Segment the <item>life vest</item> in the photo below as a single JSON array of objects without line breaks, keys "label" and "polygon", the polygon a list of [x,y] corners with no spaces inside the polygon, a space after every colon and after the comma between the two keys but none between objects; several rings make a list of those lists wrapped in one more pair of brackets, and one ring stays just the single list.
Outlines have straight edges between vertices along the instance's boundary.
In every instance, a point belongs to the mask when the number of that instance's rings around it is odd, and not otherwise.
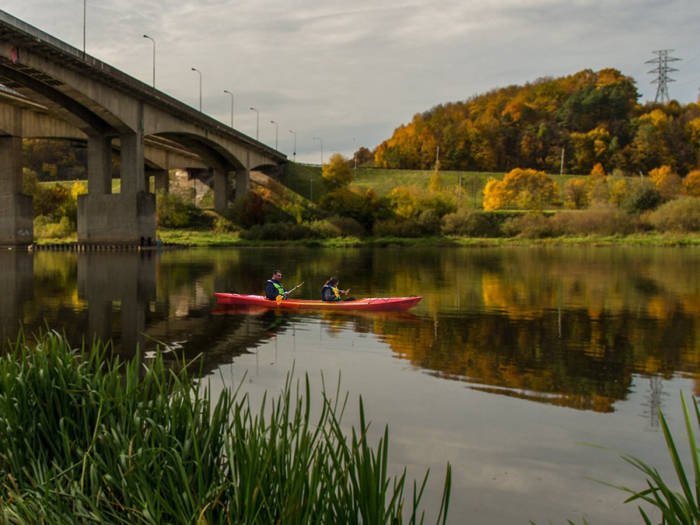
[{"label": "life vest", "polygon": [[272,284],[278,292],[281,296],[282,295],[285,293],[285,289],[277,282],[271,279],[267,281]]},{"label": "life vest", "polygon": [[340,292],[338,288],[337,287],[333,287],[329,285],[325,285],[322,289],[322,299],[326,300],[324,298],[323,290],[325,289],[329,289],[333,292],[334,298],[333,300],[338,301],[342,300],[341,299]]}]

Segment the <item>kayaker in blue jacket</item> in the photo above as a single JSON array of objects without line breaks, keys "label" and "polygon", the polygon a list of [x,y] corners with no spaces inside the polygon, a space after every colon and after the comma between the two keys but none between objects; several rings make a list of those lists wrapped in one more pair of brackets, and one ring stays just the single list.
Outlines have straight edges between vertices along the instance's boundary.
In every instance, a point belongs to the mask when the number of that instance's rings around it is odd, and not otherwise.
[{"label": "kayaker in blue jacket", "polygon": [[337,277],[331,276],[323,286],[321,290],[321,297],[323,301],[331,301],[354,300],[354,297],[347,297],[343,299],[340,295],[346,295],[349,293],[350,289],[343,290],[339,289],[339,281]]},{"label": "kayaker in blue jacket", "polygon": [[265,290],[266,298],[270,300],[276,300],[277,297],[281,295],[283,299],[287,298],[288,293],[280,283],[280,279],[282,278],[282,274],[280,270],[274,270],[272,273],[272,277],[266,282],[265,286]]}]

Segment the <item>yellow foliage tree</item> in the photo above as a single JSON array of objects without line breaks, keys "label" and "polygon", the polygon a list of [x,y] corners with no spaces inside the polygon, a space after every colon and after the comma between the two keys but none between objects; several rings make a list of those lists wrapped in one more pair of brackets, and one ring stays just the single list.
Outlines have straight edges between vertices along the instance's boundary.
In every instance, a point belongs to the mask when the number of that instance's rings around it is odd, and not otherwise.
[{"label": "yellow foliage tree", "polygon": [[555,181],[543,172],[532,169],[524,169],[516,168],[507,173],[502,180],[490,179],[484,190],[484,209],[489,210],[499,209],[515,204],[522,208],[529,209],[541,209],[544,204],[554,202],[559,194],[558,187]]},{"label": "yellow foliage tree", "polygon": [[77,180],[72,183],[71,188],[71,194],[72,198],[77,200],[77,197],[88,192],[86,184],[81,181]]},{"label": "yellow foliage tree", "polygon": [[617,207],[621,207],[623,201],[628,191],[628,186],[627,182],[624,178],[620,178],[613,181],[610,186],[610,190],[609,194],[610,202]]},{"label": "yellow foliage tree", "polygon": [[696,197],[700,197],[700,170],[695,170],[688,173],[684,179],[682,187],[683,193],[687,195]]},{"label": "yellow foliage tree", "polygon": [[340,153],[335,153],[330,158],[328,163],[323,165],[322,170],[322,176],[324,184],[330,189],[336,189],[346,186],[352,182],[353,174],[348,162]]},{"label": "yellow foliage tree", "polygon": [[391,191],[388,197],[393,206],[395,213],[398,217],[406,219],[416,217],[420,211],[420,198],[419,191],[414,187],[398,186]]},{"label": "yellow foliage tree", "polygon": [[444,190],[444,185],[442,177],[438,169],[437,169],[432,172],[429,187],[430,193],[439,193]]},{"label": "yellow foliage tree", "polygon": [[649,174],[657,189],[663,198],[667,200],[673,199],[679,195],[681,189],[682,181],[680,177],[673,171],[671,167],[667,165],[663,165],[658,168],[652,169]]},{"label": "yellow foliage tree", "polygon": [[571,209],[581,209],[587,207],[590,201],[590,194],[588,181],[583,178],[572,178],[567,180],[564,186],[564,206]]}]

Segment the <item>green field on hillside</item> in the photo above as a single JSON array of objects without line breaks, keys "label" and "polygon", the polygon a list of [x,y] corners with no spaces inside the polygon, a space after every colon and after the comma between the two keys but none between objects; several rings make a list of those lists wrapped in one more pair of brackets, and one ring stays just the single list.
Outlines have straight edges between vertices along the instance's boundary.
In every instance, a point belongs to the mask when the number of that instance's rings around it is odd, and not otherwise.
[{"label": "green field on hillside", "polygon": [[[364,189],[373,189],[378,196],[388,195],[396,186],[413,186],[428,191],[431,178],[434,172],[430,170],[389,169],[373,168],[358,168],[355,172],[355,177],[351,185]],[[311,198],[311,190],[313,193],[312,200],[317,201],[326,191],[322,183],[321,168],[316,165],[310,165],[289,163],[285,169],[285,173],[281,176],[280,181],[294,191],[307,198]],[[465,200],[473,200],[477,206],[481,206],[482,190],[490,177],[501,179],[505,174],[499,172],[439,171],[444,188],[456,188],[461,179],[463,196]],[[562,190],[566,181],[574,176],[557,174],[552,176]]]}]

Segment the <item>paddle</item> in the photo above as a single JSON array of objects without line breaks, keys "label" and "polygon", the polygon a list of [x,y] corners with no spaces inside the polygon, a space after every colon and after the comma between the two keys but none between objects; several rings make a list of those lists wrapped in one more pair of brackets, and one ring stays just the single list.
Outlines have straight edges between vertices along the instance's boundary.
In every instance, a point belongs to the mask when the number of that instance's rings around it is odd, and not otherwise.
[{"label": "paddle", "polygon": [[276,303],[279,304],[285,299],[293,292],[304,284],[304,282],[302,282],[297,285],[283,294],[278,295],[275,299]]}]

